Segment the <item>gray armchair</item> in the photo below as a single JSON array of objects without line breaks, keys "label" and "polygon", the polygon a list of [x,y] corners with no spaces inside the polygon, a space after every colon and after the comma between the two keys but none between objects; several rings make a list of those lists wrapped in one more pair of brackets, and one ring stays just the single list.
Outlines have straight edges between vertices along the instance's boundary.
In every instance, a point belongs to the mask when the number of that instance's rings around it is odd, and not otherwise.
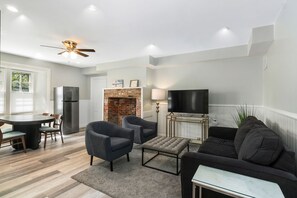
[{"label": "gray armchair", "polygon": [[127,116],[125,116],[122,121],[122,126],[125,128],[129,128],[134,130],[134,143],[141,144],[157,136],[157,123],[144,120],[141,118],[131,115]]},{"label": "gray armchair", "polygon": [[110,170],[113,171],[113,160],[118,158],[126,154],[127,155],[127,159],[129,162],[129,152],[131,152],[133,145],[134,134],[132,129],[128,129],[122,128],[112,123],[104,121],[95,121],[97,122],[92,122],[87,125],[86,129],[85,138],[86,147],[88,154],[91,156],[90,163],[91,166],[93,162],[93,156],[103,159],[110,162]]}]

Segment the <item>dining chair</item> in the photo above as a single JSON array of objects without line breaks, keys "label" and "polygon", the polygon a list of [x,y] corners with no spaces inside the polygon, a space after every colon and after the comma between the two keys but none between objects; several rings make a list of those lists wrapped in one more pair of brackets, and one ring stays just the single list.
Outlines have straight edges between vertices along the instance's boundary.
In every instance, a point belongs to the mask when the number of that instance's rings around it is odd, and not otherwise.
[{"label": "dining chair", "polygon": [[[49,122],[47,123],[43,123],[42,122],[41,127],[50,127],[51,125],[51,123]],[[44,116],[51,116],[51,114],[46,112],[41,114]],[[53,137],[51,133],[51,138],[53,141]]]},{"label": "dining chair", "polygon": [[[0,129],[0,148],[15,145],[22,144],[22,147],[25,153],[26,153],[26,148],[25,137],[26,133],[21,132],[17,131],[6,131],[3,133],[1,129],[1,127]],[[0,122],[0,127],[3,126],[5,124],[2,122]],[[9,145],[1,146],[4,143],[8,143],[9,141]]]},{"label": "dining chair", "polygon": [[51,114],[50,116],[54,117],[54,121],[47,127],[48,126],[42,126],[39,130],[41,134],[44,134],[44,148],[46,148],[47,136],[49,133],[52,137],[53,134],[56,142],[57,141],[56,136],[57,133],[60,134],[62,143],[64,143],[63,136],[62,128],[63,120],[63,116],[59,114]]}]

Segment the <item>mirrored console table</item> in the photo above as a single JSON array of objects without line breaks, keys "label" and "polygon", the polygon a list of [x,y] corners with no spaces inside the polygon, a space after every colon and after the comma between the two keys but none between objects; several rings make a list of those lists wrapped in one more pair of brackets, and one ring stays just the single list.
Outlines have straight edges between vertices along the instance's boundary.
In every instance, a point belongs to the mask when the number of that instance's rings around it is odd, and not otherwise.
[{"label": "mirrored console table", "polygon": [[233,197],[240,198],[265,198],[263,197],[272,198],[285,198],[278,184],[272,182],[259,179],[239,174],[223,170],[205,166],[200,165],[197,170],[192,180],[193,189],[192,190],[192,197],[195,198],[196,196],[196,187],[199,187],[199,198],[203,197],[202,196],[202,188],[207,189],[226,195]]},{"label": "mirrored console table", "polygon": [[179,114],[175,114],[171,113],[167,115],[166,116],[166,136],[169,137],[176,137],[177,134],[176,129],[176,124],[181,122],[190,123],[197,123],[197,127],[200,127],[201,131],[201,136],[199,137],[197,132],[197,137],[196,139],[192,139],[191,142],[198,143],[202,143],[208,136],[209,121],[209,117],[206,115],[197,115]]}]

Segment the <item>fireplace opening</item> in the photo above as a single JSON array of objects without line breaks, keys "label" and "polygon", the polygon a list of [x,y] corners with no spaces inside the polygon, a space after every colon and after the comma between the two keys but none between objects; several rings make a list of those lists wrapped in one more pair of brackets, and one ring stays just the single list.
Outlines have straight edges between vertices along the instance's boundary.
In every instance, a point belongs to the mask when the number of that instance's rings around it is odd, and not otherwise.
[{"label": "fireplace opening", "polygon": [[131,115],[136,115],[136,98],[123,98],[113,97],[109,97],[108,100],[108,121],[116,124],[120,126],[122,125],[122,119],[124,116]]}]

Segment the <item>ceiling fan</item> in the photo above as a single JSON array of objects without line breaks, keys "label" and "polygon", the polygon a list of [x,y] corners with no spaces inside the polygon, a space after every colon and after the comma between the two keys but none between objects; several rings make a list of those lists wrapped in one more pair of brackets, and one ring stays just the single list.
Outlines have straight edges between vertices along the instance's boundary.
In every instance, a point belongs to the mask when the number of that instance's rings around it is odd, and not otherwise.
[{"label": "ceiling fan", "polygon": [[95,50],[93,49],[78,49],[76,48],[77,44],[75,41],[67,40],[64,41],[62,41],[63,45],[65,46],[64,48],[60,47],[57,47],[45,45],[41,45],[39,46],[53,48],[57,49],[61,49],[65,51],[63,51],[58,53],[58,55],[62,55],[67,57],[70,54],[73,59],[76,55],[76,54],[80,55],[84,57],[88,57],[89,55],[81,52],[95,52]]}]

